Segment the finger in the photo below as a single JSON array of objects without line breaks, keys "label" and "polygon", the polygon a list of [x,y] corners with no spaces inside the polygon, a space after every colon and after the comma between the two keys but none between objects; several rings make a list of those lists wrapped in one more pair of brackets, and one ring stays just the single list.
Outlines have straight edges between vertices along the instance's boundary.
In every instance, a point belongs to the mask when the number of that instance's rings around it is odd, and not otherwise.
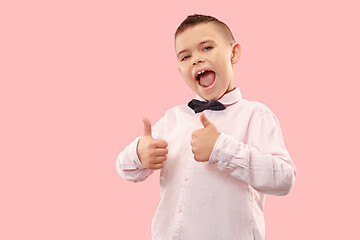
[{"label": "finger", "polygon": [[161,139],[154,139],[155,146],[158,148],[165,148],[169,145],[168,144],[165,140]]},{"label": "finger", "polygon": [[155,156],[165,156],[168,152],[169,151],[165,148],[156,148],[154,154],[155,152]]},{"label": "finger", "polygon": [[195,147],[192,147],[192,152],[195,156],[196,152],[195,154],[196,150]]},{"label": "finger", "polygon": [[150,169],[154,169],[154,170],[163,168],[164,167],[164,163],[155,163],[157,164],[152,164],[154,165],[150,166]]},{"label": "finger", "polygon": [[158,156],[156,157],[155,158],[154,163],[161,163],[167,160],[167,157],[165,156]]},{"label": "finger", "polygon": [[149,119],[145,117],[143,119],[144,128],[142,136],[152,136],[151,125],[151,123]]},{"label": "finger", "polygon": [[202,124],[205,128],[211,125],[212,124],[207,118],[204,112],[203,111],[200,115],[200,120]]}]

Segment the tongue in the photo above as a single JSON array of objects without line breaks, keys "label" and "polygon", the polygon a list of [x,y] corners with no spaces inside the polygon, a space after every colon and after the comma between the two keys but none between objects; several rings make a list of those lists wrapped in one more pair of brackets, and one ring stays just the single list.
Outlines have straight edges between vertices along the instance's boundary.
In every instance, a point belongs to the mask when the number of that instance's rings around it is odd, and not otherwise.
[{"label": "tongue", "polygon": [[204,87],[208,87],[213,84],[213,83],[215,80],[215,72],[212,71],[208,71],[200,75],[200,84]]}]

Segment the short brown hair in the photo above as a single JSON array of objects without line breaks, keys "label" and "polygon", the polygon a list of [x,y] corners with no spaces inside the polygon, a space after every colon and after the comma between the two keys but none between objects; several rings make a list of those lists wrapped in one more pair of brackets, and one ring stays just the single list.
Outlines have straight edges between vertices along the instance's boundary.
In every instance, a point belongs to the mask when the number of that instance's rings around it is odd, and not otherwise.
[{"label": "short brown hair", "polygon": [[184,31],[188,28],[196,25],[202,23],[207,23],[212,22],[214,23],[222,29],[226,38],[230,40],[231,44],[235,42],[235,40],[231,31],[227,25],[221,21],[214,17],[205,15],[197,14],[193,14],[195,15],[190,15],[180,24],[175,33],[175,38]]}]

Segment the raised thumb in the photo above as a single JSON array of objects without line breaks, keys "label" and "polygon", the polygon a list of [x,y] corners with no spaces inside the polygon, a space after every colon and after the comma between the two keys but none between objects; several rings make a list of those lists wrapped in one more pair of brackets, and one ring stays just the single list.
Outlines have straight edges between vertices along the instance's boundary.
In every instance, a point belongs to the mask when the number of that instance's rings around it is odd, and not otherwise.
[{"label": "raised thumb", "polygon": [[144,128],[142,136],[152,136],[151,123],[149,119],[145,117],[143,118]]},{"label": "raised thumb", "polygon": [[207,118],[204,112],[203,111],[200,115],[200,120],[202,124],[205,128],[211,125],[212,124]]}]

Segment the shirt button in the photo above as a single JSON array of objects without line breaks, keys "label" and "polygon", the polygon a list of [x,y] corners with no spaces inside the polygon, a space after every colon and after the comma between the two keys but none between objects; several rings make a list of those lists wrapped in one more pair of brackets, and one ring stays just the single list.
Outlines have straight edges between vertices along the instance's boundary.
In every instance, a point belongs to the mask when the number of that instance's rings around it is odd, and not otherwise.
[{"label": "shirt button", "polygon": [[188,175],[187,177],[186,175],[184,178],[185,181],[188,181],[189,179]]},{"label": "shirt button", "polygon": [[181,213],[182,212],[182,208],[179,208],[178,211],[178,213]]}]

